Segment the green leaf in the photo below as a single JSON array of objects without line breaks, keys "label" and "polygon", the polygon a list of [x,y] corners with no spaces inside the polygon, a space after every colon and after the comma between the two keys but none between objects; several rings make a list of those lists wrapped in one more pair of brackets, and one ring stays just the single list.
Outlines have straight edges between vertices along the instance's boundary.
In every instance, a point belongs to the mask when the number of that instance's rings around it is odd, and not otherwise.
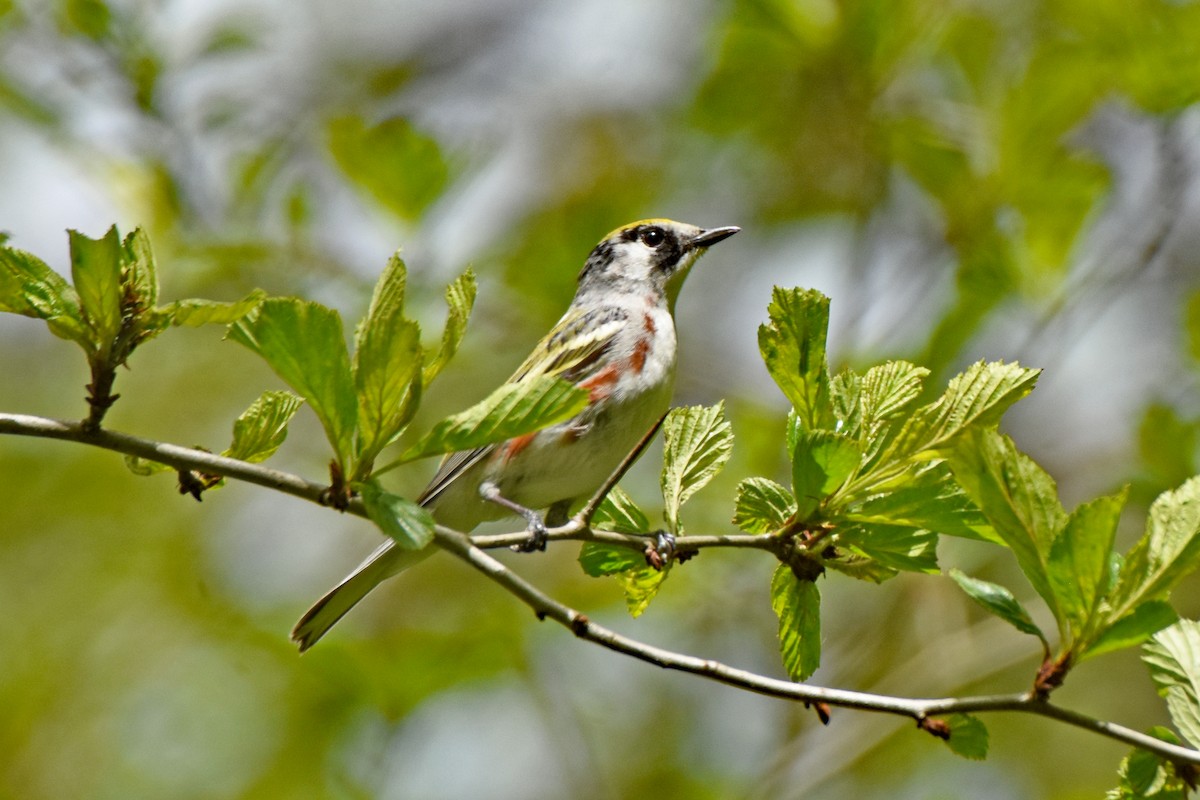
[{"label": "green leaf", "polygon": [[121,245],[122,253],[121,259],[123,267],[122,282],[125,288],[127,298],[132,299],[136,305],[143,313],[155,307],[158,301],[159,287],[156,265],[148,235],[139,227],[127,235]]},{"label": "green leaf", "polygon": [[629,534],[646,534],[650,529],[649,519],[628,494],[617,485],[604,498],[593,517],[592,526],[597,529]]},{"label": "green leaf", "polygon": [[917,366],[905,361],[891,361],[871,368],[863,375],[861,383],[861,403],[863,416],[866,420],[877,421],[887,420],[902,414],[920,396],[924,379],[931,373],[927,368]]},{"label": "green leaf", "polygon": [[441,421],[401,457],[401,462],[438,454],[467,450],[531,433],[571,418],[587,406],[589,396],[587,391],[550,376],[540,376],[534,379],[503,385],[475,406]]},{"label": "green leaf", "polygon": [[415,502],[386,491],[376,483],[372,481],[353,485],[361,496],[369,518],[402,549],[414,551],[426,547],[433,539],[435,522],[429,511]]},{"label": "green leaf", "polygon": [[52,333],[61,338],[77,342],[85,348],[89,348],[90,338],[77,293],[65,280],[34,255],[14,248],[2,247],[0,251],[0,310],[45,320]]},{"label": "green leaf", "polygon": [[204,299],[186,299],[175,302],[157,311],[166,315],[166,323],[172,326],[197,327],[208,324],[231,324],[241,319],[262,303],[267,295],[261,290],[256,290],[240,300],[231,302],[220,302]]},{"label": "green leaf", "polygon": [[392,212],[404,219],[417,219],[444,191],[449,180],[449,167],[436,141],[415,128],[405,119],[393,118],[371,126],[358,116],[342,116],[330,121],[328,129],[328,145],[335,162],[349,178]]},{"label": "green leaf", "polygon": [[859,523],[840,527],[837,537],[839,542],[851,546],[857,551],[883,565],[898,570],[936,574],[939,570],[936,551],[937,535],[927,530],[893,525],[879,525],[867,523]]},{"label": "green leaf", "polygon": [[672,409],[663,423],[664,459],[661,477],[661,484],[665,505],[664,514],[669,530],[678,535],[682,530],[679,520],[679,510],[685,502],[719,473],[729,459],[733,445],[731,426],[725,418],[723,402],[711,407],[696,406]]},{"label": "green leaf", "polygon": [[1184,738],[1194,747],[1200,744],[1200,647],[1200,622],[1189,620],[1180,621],[1154,635],[1151,640],[1143,649],[1143,659],[1148,665],[1158,693],[1166,699],[1171,718]]},{"label": "green leaf", "polygon": [[244,412],[234,422],[232,444],[222,455],[254,463],[264,461],[275,453],[287,437],[287,426],[293,416],[303,403],[301,398],[286,391],[266,391]]},{"label": "green leaf", "polygon": [[1094,638],[1080,645],[1077,660],[1081,662],[1086,659],[1106,653],[1140,645],[1154,634],[1178,621],[1178,615],[1168,602],[1155,600],[1141,604],[1132,612],[1098,629]]},{"label": "green leaf", "polygon": [[968,576],[957,569],[952,569],[949,574],[965,593],[990,613],[1009,623],[1019,631],[1036,637],[1048,647],[1045,636],[1026,610],[1008,589],[1000,585]]},{"label": "green leaf", "polygon": [[779,530],[788,522],[796,511],[796,502],[792,495],[785,487],[768,479],[759,477],[752,477],[744,480],[738,485],[735,513],[732,521],[738,528],[748,533],[764,534]]},{"label": "green leaf", "polygon": [[806,431],[827,427],[832,420],[832,408],[829,395],[829,379],[826,358],[826,339],[829,320],[829,299],[815,290],[774,288],[768,311],[770,323],[760,326],[758,333],[759,348],[769,373],[791,403]]},{"label": "green leaf", "polygon": [[476,298],[477,288],[473,271],[469,269],[446,288],[445,298],[448,309],[447,321],[444,328],[440,347],[436,355],[428,358],[424,373],[424,385],[430,384],[457,352],[464,335],[469,317]]},{"label": "green leaf", "polygon": [[1015,363],[991,362],[978,362],[951,380],[944,395],[933,403],[919,409],[910,417],[885,455],[885,459],[907,458],[922,452],[947,447],[958,436],[966,431],[995,424],[1009,407],[1031,391],[1039,375],[1037,370],[1025,369]]},{"label": "green leaf", "polygon": [[798,506],[797,515],[802,519],[807,519],[829,495],[836,491],[853,473],[858,466],[862,455],[856,443],[846,436],[826,430],[815,430],[802,432],[792,453],[792,473],[793,489]]},{"label": "green leaf", "polygon": [[132,455],[124,455],[124,462],[128,470],[134,474],[139,476],[146,477],[167,472],[176,472],[177,470],[169,465]]},{"label": "green leaf", "polygon": [[1200,564],[1200,475],[1189,480],[1176,490],[1165,492],[1157,498],[1151,507],[1146,532],[1127,554],[1115,588],[1108,602],[1112,610],[1109,619],[1120,618],[1145,601],[1166,598],[1175,585]]},{"label": "green leaf", "polygon": [[1053,542],[1068,519],[1059,502],[1055,482],[1032,459],[1017,450],[1011,440],[992,429],[972,431],[960,439],[950,454],[949,462],[956,478],[969,497],[990,522],[994,531],[1013,552],[1022,571],[1035,590],[1049,606],[1064,634],[1066,623],[1048,575],[1047,563]]},{"label": "green leaf", "polygon": [[643,554],[629,548],[595,542],[586,542],[581,549],[579,560],[585,574],[596,577],[612,575],[624,591],[628,612],[635,618],[642,614],[659,591],[669,572],[669,564],[659,571],[648,565]]},{"label": "green leaf", "polygon": [[1052,590],[1058,599],[1074,634],[1079,635],[1091,621],[1110,582],[1109,570],[1111,553],[1121,513],[1129,491],[1123,490],[1116,495],[1098,498],[1075,509],[1052,545],[1047,566],[1048,575]]},{"label": "green leaf", "polygon": [[983,760],[987,758],[989,743],[989,735],[985,724],[978,718],[968,714],[953,714],[945,720],[948,724],[950,729],[950,737],[944,741],[951,751],[962,757],[974,760]]},{"label": "green leaf", "polygon": [[873,558],[848,549],[838,549],[833,557],[823,557],[821,563],[825,566],[855,579],[869,581],[879,584],[898,575],[899,570],[880,563]]},{"label": "green leaf", "polygon": [[984,516],[954,479],[945,461],[935,461],[921,466],[895,489],[869,495],[866,500],[852,505],[840,513],[839,519],[863,523],[886,524],[928,529],[937,533],[997,543],[1002,542]]},{"label": "green leaf", "polygon": [[[1109,791],[1105,796],[1110,800],[1185,800],[1191,794],[1188,785],[1177,775],[1173,764],[1146,750],[1134,749],[1121,763],[1119,770],[1120,781],[1117,788]],[[1178,745],[1181,741],[1169,730],[1159,725],[1150,730],[1151,735],[1168,743]]]},{"label": "green leaf", "polygon": [[357,413],[357,399],[341,319],[337,312],[322,305],[293,298],[269,298],[229,328],[229,338],[249,348],[263,357],[279,377],[308,402],[317,415],[338,458],[344,468],[352,453]]},{"label": "green leaf", "polygon": [[795,681],[804,681],[819,667],[821,646],[820,607],[820,594],[814,582],[798,580],[789,567],[779,564],[772,577],[771,594],[772,606],[779,619],[779,629],[778,633],[783,663],[791,679]]},{"label": "green leaf", "polygon": [[376,286],[367,315],[358,328],[353,366],[358,399],[359,451],[362,469],[368,469],[375,456],[397,436],[412,418],[421,389],[423,352],[417,323],[403,316],[406,271],[404,263],[398,256],[393,256]]},{"label": "green leaf", "polygon": [[68,231],[69,235],[73,282],[86,320],[92,332],[93,340],[99,352],[107,354],[120,327],[122,318],[121,244],[115,224],[101,239],[91,239],[74,230]]}]

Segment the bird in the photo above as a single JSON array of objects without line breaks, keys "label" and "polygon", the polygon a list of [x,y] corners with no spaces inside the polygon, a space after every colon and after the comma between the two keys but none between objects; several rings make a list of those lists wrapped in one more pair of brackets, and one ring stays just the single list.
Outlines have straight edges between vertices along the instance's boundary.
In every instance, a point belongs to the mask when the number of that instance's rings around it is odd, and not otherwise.
[{"label": "bird", "polygon": [[[491,445],[446,456],[416,502],[428,509],[439,524],[466,533],[484,522],[516,512],[525,517],[532,535],[523,550],[545,549],[545,525],[565,524],[571,506],[592,496],[670,407],[675,379],[678,347],[673,313],[680,290],[694,263],[709,247],[738,233],[738,226],[704,228],[666,219],[646,219],[627,224],[609,233],[591,250],[577,279],[577,290],[566,312],[507,381],[510,385],[550,374],[588,392],[587,405],[576,416],[543,429]],[[412,552],[387,541],[311,607],[295,626],[290,637],[304,653],[377,585],[427,557],[434,547]],[[544,518],[535,512],[546,508]]]}]

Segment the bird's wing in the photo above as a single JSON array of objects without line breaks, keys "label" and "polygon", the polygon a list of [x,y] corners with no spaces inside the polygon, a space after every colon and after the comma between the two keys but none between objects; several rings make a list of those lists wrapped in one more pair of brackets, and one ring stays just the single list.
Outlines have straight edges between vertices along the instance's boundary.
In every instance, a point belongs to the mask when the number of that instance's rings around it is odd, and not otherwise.
[{"label": "bird's wing", "polygon": [[[505,383],[513,384],[545,375],[550,375],[575,383],[585,380],[603,358],[607,349],[625,322],[627,312],[618,308],[591,309],[587,311],[571,308],[538,344],[527,359]],[[444,457],[436,474],[416,501],[423,505],[432,501],[461,474],[493,451],[496,445],[492,444],[472,450],[453,453]]]}]

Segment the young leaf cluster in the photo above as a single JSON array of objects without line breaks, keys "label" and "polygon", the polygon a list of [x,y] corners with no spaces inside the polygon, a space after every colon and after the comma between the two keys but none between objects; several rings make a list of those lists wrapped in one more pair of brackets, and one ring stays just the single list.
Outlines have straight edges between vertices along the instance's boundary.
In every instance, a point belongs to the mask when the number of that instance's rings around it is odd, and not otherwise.
[{"label": "young leaf cluster", "polygon": [[114,225],[100,238],[92,239],[76,231],[69,231],[72,286],[34,254],[11,247],[0,247],[0,310],[42,319],[56,336],[76,343],[85,352],[92,380],[87,389],[90,408],[86,423],[94,431],[117,398],[112,392],[117,367],[124,366],[137,347],[172,326],[197,326],[208,323],[227,324],[246,313],[262,298],[257,292],[238,302],[226,303],[196,299],[178,301],[166,306],[158,306],[159,285],[156,264],[147,235],[139,227],[122,239]]}]

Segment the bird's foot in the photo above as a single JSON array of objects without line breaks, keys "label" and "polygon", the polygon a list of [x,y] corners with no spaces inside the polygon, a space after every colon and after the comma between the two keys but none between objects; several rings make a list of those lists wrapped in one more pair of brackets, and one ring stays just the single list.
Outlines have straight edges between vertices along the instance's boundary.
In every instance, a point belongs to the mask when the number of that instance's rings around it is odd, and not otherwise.
[{"label": "bird's foot", "polygon": [[652,542],[646,545],[645,554],[647,563],[656,570],[661,571],[665,565],[670,563],[676,552],[676,537],[668,531],[661,530],[651,534]]},{"label": "bird's foot", "polygon": [[514,552],[528,552],[545,551],[548,542],[546,526],[542,518],[537,512],[504,497],[496,484],[490,481],[484,481],[480,486],[479,491],[480,495],[484,500],[501,506],[519,515],[525,519],[528,527],[529,537],[525,542],[511,547]]}]

